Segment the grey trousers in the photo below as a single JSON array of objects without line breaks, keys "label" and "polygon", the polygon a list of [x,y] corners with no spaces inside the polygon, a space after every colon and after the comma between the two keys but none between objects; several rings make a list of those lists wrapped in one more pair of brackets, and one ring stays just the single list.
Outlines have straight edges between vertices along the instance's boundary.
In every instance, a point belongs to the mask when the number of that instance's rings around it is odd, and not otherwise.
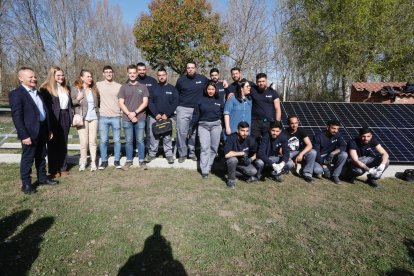
[{"label": "grey trousers", "polygon": [[222,121],[218,120],[213,122],[201,121],[199,122],[198,131],[199,139],[201,147],[200,160],[200,167],[202,174],[208,174],[210,171],[218,150],[221,135],[222,127],[221,122]]},{"label": "grey trousers", "polygon": [[[148,151],[149,156],[155,157],[158,151],[160,137],[158,137],[154,136],[152,129],[152,124],[156,122],[156,121],[153,117],[149,116],[148,115],[147,122],[147,131]],[[168,135],[165,135],[160,138],[163,139],[163,147],[166,158],[167,157],[173,156],[173,152],[172,141],[171,133],[168,133]]]},{"label": "grey trousers", "polygon": [[[342,151],[334,157],[333,162],[333,168],[328,168],[332,171],[333,170],[332,176],[339,177],[345,164],[347,160],[348,155],[346,152]],[[314,173],[317,174],[323,174],[323,167],[317,162],[315,162],[314,169]],[[328,155],[328,154],[324,155],[321,157],[324,159],[329,156]]]},{"label": "grey trousers", "polygon": [[[177,148],[179,157],[187,157],[187,153],[190,157],[195,155],[195,141],[196,135],[195,130],[187,142],[187,137],[189,128],[193,113],[194,108],[190,108],[186,107],[178,106],[176,110],[176,117],[177,125],[176,123],[177,135]],[[187,145],[188,142],[188,147]]]},{"label": "grey trousers", "polygon": [[[379,166],[380,165],[382,161],[382,157],[380,156],[373,157],[369,156],[363,156],[358,158],[358,160],[362,162],[370,168]],[[349,162],[351,170],[352,176],[355,177],[363,175],[365,172],[364,170],[354,165],[353,165],[351,160],[347,161]],[[389,164],[389,160],[388,160],[385,167],[384,171],[388,168]],[[378,179],[382,176],[378,177],[373,176],[373,179]]]},{"label": "grey trousers", "polygon": [[[313,148],[312,150],[305,154],[302,163],[302,167],[303,175],[306,176],[312,177],[313,173],[313,170],[317,153]],[[289,167],[293,168],[294,167],[294,163],[293,159],[301,152],[298,151],[290,151],[290,158],[288,162],[289,166]]]},{"label": "grey trousers", "polygon": [[258,172],[256,168],[253,164],[256,163],[256,160],[251,164],[247,166],[243,166],[238,164],[238,160],[237,157],[231,157],[226,160],[228,179],[229,180],[235,180],[236,178],[236,172],[238,172],[240,176],[241,175],[248,176],[248,177],[253,176],[255,176]]}]

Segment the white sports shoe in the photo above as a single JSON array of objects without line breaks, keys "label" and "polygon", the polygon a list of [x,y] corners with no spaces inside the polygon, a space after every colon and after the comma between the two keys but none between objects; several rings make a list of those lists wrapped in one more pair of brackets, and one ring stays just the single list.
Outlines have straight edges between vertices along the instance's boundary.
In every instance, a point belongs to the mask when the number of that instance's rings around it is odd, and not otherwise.
[{"label": "white sports shoe", "polygon": [[84,171],[85,169],[85,164],[80,164],[79,169],[79,171]]},{"label": "white sports shoe", "polygon": [[90,171],[92,172],[97,170],[97,168],[96,164],[92,163],[91,166]]}]

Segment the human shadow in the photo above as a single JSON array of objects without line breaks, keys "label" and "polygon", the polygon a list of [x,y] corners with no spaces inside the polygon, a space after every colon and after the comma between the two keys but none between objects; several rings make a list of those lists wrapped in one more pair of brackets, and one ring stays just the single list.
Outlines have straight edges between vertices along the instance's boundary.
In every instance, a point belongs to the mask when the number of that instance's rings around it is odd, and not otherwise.
[{"label": "human shadow", "polygon": [[[410,271],[406,269],[402,268],[393,268],[391,271],[387,272],[386,276],[414,276],[414,275],[413,271]],[[410,239],[405,239],[403,243],[406,247],[407,249],[407,253],[413,263],[414,261],[414,240]]]},{"label": "human shadow", "polygon": [[[23,210],[3,219],[4,225],[9,224],[8,230],[3,233],[2,229],[2,238],[0,241],[0,275],[28,275],[32,265],[39,255],[40,253],[40,245],[43,240],[43,236],[54,223],[54,217],[44,217],[27,226],[17,234],[11,238],[7,239],[30,214],[31,210]],[[8,222],[14,219],[13,218],[16,218],[17,222],[12,223]],[[3,234],[7,232],[7,236]]]},{"label": "human shadow", "polygon": [[173,258],[172,250],[170,242],[165,237],[161,235],[162,225],[158,224],[154,225],[153,234],[146,239],[144,244],[143,251],[130,257],[123,267],[121,267],[118,273],[119,276],[130,275],[168,275],[183,276],[187,274],[183,265],[178,261]]},{"label": "human shadow", "polygon": [[27,209],[13,213],[12,215],[5,217],[0,220],[0,242],[2,242],[14,233],[19,225],[20,225],[29,217],[32,212],[31,210]]}]

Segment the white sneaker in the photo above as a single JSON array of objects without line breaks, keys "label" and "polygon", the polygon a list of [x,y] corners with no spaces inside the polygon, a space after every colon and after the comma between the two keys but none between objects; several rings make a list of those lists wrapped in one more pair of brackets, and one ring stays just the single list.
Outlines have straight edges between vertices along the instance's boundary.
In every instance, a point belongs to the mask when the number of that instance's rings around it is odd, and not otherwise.
[{"label": "white sneaker", "polygon": [[92,162],[90,170],[92,172],[97,170],[97,168],[96,164],[93,164]]},{"label": "white sneaker", "polygon": [[79,171],[84,171],[85,169],[85,164],[80,164],[79,169]]}]

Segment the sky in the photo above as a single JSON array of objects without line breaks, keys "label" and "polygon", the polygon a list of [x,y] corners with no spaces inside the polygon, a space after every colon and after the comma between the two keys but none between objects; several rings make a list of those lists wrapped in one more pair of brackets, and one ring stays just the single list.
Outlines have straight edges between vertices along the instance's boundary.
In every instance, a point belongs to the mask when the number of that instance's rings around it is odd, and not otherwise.
[{"label": "sky", "polygon": [[[130,25],[134,24],[137,17],[142,13],[148,13],[148,4],[152,1],[150,0],[134,0],[136,1],[128,0],[109,0],[109,3],[113,5],[117,3],[120,7],[124,18],[124,23],[126,23]],[[210,1],[213,5],[214,10],[219,11],[224,9],[227,1],[225,0],[212,0]]]}]

